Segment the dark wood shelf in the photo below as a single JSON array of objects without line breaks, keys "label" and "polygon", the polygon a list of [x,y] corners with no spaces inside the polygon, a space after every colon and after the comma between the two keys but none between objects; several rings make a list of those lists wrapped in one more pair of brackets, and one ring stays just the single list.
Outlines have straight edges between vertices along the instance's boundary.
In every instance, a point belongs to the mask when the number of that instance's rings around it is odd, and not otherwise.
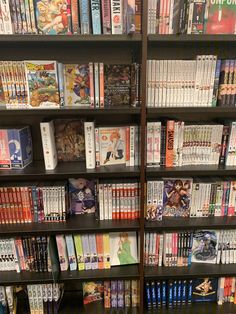
[{"label": "dark wood shelf", "polygon": [[223,264],[225,265],[217,264],[194,263],[189,267],[153,267],[147,266],[149,267],[144,267],[144,277],[147,279],[154,279],[175,278],[196,278],[211,277],[234,276],[236,275],[236,269],[235,264]]},{"label": "dark wood shelf", "polygon": [[147,167],[146,170],[146,175],[148,178],[155,177],[162,177],[179,176],[177,177],[184,176],[189,176],[187,177],[198,176],[232,176],[236,175],[236,167],[232,166],[210,165],[192,165],[194,166],[172,167],[174,168],[168,167]]},{"label": "dark wood shelf", "polygon": [[159,232],[160,231],[175,230],[193,230],[206,228],[221,229],[235,229],[236,227],[236,217],[206,217],[192,218],[172,217],[174,218],[168,217],[163,217],[163,221],[146,221],[145,224],[145,229],[148,231],[153,231],[155,230]]},{"label": "dark wood shelf", "polygon": [[152,43],[154,42],[159,44],[164,42],[171,43],[184,43],[182,44],[189,43],[200,43],[205,42],[210,43],[214,42],[215,43],[228,43],[226,44],[236,43],[236,36],[232,34],[227,35],[221,34],[223,35],[213,35],[203,34],[199,35],[189,34],[184,34],[164,35],[160,35],[156,34],[158,35],[148,35],[148,43]]},{"label": "dark wood shelf", "polygon": [[82,281],[93,280],[93,281],[100,280],[108,280],[125,279],[130,280],[135,279],[139,279],[139,270],[138,265],[123,265],[121,266],[114,266],[109,269],[99,270],[91,270],[77,271],[79,270],[73,271],[68,271],[60,272],[57,277],[58,282],[78,281]]},{"label": "dark wood shelf", "polygon": [[0,171],[0,180],[8,181],[16,179],[24,180],[29,179],[29,180],[54,179],[66,179],[72,177],[85,176],[91,178],[96,178],[101,177],[106,178],[129,177],[139,177],[139,167],[126,167],[125,165],[103,166],[99,168],[90,170],[86,169],[85,162],[64,162],[59,163],[57,167],[53,170],[45,170],[44,161],[36,161],[31,164],[25,168],[21,170],[4,170]]},{"label": "dark wood shelf", "polygon": [[3,285],[7,285],[28,284],[34,284],[51,283],[54,281],[53,276],[53,274],[49,272],[42,273],[36,272],[23,271],[19,273],[15,271],[0,271],[0,284]]},{"label": "dark wood shelf", "polygon": [[54,234],[67,233],[84,233],[113,232],[118,232],[123,230],[138,231],[140,227],[139,226],[139,220],[106,220],[100,221],[95,219],[94,214],[90,215],[78,215],[69,217],[67,221],[58,223],[56,222],[31,223],[19,224],[0,224],[0,236],[18,236],[38,234],[50,235]]},{"label": "dark wood shelf", "polygon": [[100,109],[86,108],[70,107],[66,107],[58,109],[11,109],[1,108],[0,106],[0,116],[9,116],[13,115],[22,116],[26,116],[24,115],[31,116],[37,115],[46,116],[63,116],[75,115],[82,116],[80,115],[86,116],[109,115],[136,115],[140,114],[140,108],[134,107],[128,106],[130,107],[124,106],[119,106],[115,107]]}]

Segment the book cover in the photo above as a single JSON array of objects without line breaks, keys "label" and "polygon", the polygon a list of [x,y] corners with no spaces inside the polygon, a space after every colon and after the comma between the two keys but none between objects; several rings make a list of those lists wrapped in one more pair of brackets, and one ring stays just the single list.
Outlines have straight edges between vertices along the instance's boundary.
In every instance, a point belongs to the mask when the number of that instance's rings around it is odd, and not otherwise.
[{"label": "book cover", "polygon": [[221,0],[217,1],[213,0],[209,0],[207,4],[207,14],[205,22],[205,33],[208,34],[235,34],[236,32],[236,6],[234,1],[223,1]]},{"label": "book cover", "polygon": [[102,0],[102,24],[103,34],[111,34],[111,11],[110,0]]},{"label": "book cover", "polygon": [[89,64],[65,64],[64,67],[65,101],[65,106],[71,106],[90,107],[90,75]]},{"label": "book cover", "polygon": [[112,34],[122,34],[123,30],[123,24],[122,20],[123,10],[122,6],[123,2],[122,0],[111,0],[111,11],[112,29]]},{"label": "book cover", "polygon": [[84,126],[84,122],[81,118],[81,120],[59,119],[54,120],[55,135],[56,147],[57,149],[58,161],[85,161],[85,149]]},{"label": "book cover", "polygon": [[90,0],[91,7],[91,11],[92,25],[93,34],[102,34],[101,29],[101,13],[100,0]]},{"label": "book cover", "polygon": [[72,28],[73,34],[80,34],[80,30],[79,15],[78,1],[76,0],[71,0],[71,12],[72,24]]},{"label": "book cover", "polygon": [[130,105],[131,97],[131,65],[120,64],[118,65],[108,65],[104,64],[104,74],[105,80],[104,85],[105,107],[116,106],[125,106]]},{"label": "book cover", "polygon": [[116,280],[112,280],[111,283],[111,308],[117,308],[117,295],[118,291],[117,282]]},{"label": "book cover", "polygon": [[89,241],[89,245],[91,256],[91,269],[98,269],[98,253],[96,239],[96,235],[94,234],[90,234],[88,235]]},{"label": "book cover", "polygon": [[56,239],[58,252],[60,267],[61,271],[65,271],[67,270],[69,265],[68,262],[68,256],[67,251],[66,244],[65,240],[64,235],[56,235]]},{"label": "book cover", "polygon": [[193,3],[193,8],[192,19],[190,22],[190,34],[203,34],[204,28],[204,19],[206,3],[206,0],[194,0]]},{"label": "book cover", "polygon": [[73,237],[72,235],[65,235],[66,245],[67,246],[68,258],[70,270],[72,271],[77,269],[77,264],[75,251]]},{"label": "book cover", "polygon": [[102,282],[85,282],[87,283],[83,283],[83,304],[86,305],[90,303],[99,301],[103,300],[103,286]]},{"label": "book cover", "polygon": [[86,161],[86,168],[89,169],[93,169],[96,167],[95,154],[95,133],[94,122],[84,122],[85,143]]},{"label": "book cover", "polygon": [[137,242],[136,232],[123,232],[119,233],[110,233],[110,248],[111,262],[111,266],[122,265],[134,264],[138,263]]},{"label": "book cover", "polygon": [[89,243],[89,238],[87,234],[82,234],[81,236],[83,251],[84,256],[85,270],[90,270],[91,268],[91,253]]},{"label": "book cover", "polygon": [[90,34],[90,19],[89,4],[89,0],[79,0],[79,4],[80,18],[81,30],[81,34]]},{"label": "book cover", "polygon": [[70,178],[69,181],[69,194],[70,208],[69,210],[71,214],[78,214],[95,213],[96,207],[95,188],[95,183],[94,181],[90,181],[84,178],[80,178],[76,179]]},{"label": "book cover", "polygon": [[202,278],[198,279],[194,279],[193,281],[192,294],[192,302],[216,302],[217,298],[217,291],[218,285],[217,278]]},{"label": "book cover", "polygon": [[125,164],[126,162],[126,128],[124,127],[100,127],[99,130],[100,165],[102,166],[106,165]]},{"label": "book cover", "polygon": [[118,280],[117,285],[117,304],[118,308],[123,308],[124,306],[124,280]]},{"label": "book cover", "polygon": [[175,179],[167,178],[169,179],[164,179],[163,205],[163,216],[182,217],[189,217],[190,211],[190,201],[192,186],[192,179],[185,178],[181,178]]},{"label": "book cover", "polygon": [[104,269],[104,256],[103,251],[104,253],[103,244],[103,235],[101,234],[96,234],[96,244],[98,260],[98,269]]},{"label": "book cover", "polygon": [[54,125],[53,121],[49,121],[51,122],[41,122],[40,125],[41,134],[43,150],[45,167],[46,170],[54,170],[57,165],[58,160],[57,158],[57,154],[55,141],[54,130]]},{"label": "book cover", "polygon": [[32,109],[45,108],[60,108],[60,100],[58,86],[57,69],[57,65],[56,61],[25,61],[25,69],[27,84],[29,98],[29,102],[28,106]]},{"label": "book cover", "polygon": [[218,243],[218,232],[215,230],[199,230],[201,231],[196,231],[193,236],[192,253],[192,262],[203,263],[210,263],[215,264],[216,262]]},{"label": "book cover", "polygon": [[78,266],[78,270],[81,271],[79,270],[84,270],[85,268],[84,258],[83,251],[81,236],[79,235],[74,235],[74,243],[76,251],[76,254]]},{"label": "book cover", "polygon": [[0,169],[10,169],[11,167],[10,155],[8,141],[8,131],[5,129],[0,129]]},{"label": "book cover", "polygon": [[53,35],[64,34],[68,34],[70,31],[70,26],[68,22],[67,0],[60,1],[52,0],[45,1],[43,0],[34,0],[35,15],[36,19],[37,26],[39,33],[44,34]]},{"label": "book cover", "polygon": [[111,306],[111,294],[110,281],[104,281],[104,308],[110,308]]},{"label": "book cover", "polygon": [[110,238],[109,234],[103,234],[103,251],[104,269],[109,269],[111,266],[111,257],[110,242]]}]

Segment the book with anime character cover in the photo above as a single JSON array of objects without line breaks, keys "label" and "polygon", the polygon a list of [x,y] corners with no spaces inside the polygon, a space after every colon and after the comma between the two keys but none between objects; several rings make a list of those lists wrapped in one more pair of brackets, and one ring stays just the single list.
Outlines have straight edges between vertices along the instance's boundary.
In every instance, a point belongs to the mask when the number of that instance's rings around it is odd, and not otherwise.
[{"label": "book with anime character cover", "polygon": [[216,278],[202,278],[198,279],[194,279],[193,282],[192,301],[193,302],[216,302],[217,298],[218,283],[218,279]]},{"label": "book with anime character cover", "polygon": [[86,305],[92,302],[102,301],[103,299],[103,290],[104,290],[102,282],[98,282],[84,282],[83,285],[83,304]]},{"label": "book with anime character cover", "polygon": [[209,0],[207,4],[206,12],[205,27],[205,33],[208,34],[236,34],[236,5],[235,1],[227,0]]},{"label": "book with anime character cover", "polygon": [[192,179],[186,178],[178,178],[176,179],[168,178],[164,180],[163,205],[163,216],[182,217],[189,217],[190,211],[190,199],[192,187]]},{"label": "book with anime character cover", "polygon": [[54,120],[55,138],[57,153],[58,157],[58,161],[85,161],[85,149],[84,126],[84,120],[59,119]]}]

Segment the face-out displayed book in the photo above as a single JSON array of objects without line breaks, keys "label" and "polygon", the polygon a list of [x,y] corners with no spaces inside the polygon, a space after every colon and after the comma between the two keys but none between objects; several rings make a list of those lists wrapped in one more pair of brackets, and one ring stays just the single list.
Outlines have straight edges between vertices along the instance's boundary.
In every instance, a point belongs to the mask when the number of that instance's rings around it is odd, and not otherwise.
[{"label": "face-out displayed book", "polygon": [[217,295],[218,279],[216,278],[202,278],[198,279],[194,279],[193,281],[192,294],[192,302],[215,302],[217,299]]},{"label": "face-out displayed book", "polygon": [[111,266],[123,265],[134,264],[138,263],[137,243],[137,239],[136,232],[122,232],[120,233],[110,233],[110,250],[111,262]]}]

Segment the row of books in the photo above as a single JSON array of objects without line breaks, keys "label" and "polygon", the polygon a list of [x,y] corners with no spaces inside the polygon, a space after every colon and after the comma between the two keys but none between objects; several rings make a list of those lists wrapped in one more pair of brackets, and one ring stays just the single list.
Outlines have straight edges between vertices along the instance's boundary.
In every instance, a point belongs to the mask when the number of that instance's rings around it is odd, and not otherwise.
[{"label": "row of books", "polygon": [[16,314],[17,302],[15,294],[15,290],[13,286],[9,286],[3,287],[5,286],[0,286],[0,313],[5,314],[9,314],[7,313]]},{"label": "row of books", "polygon": [[121,265],[134,264],[138,263],[138,253],[136,232],[123,232],[119,233],[93,234],[72,235],[68,234],[64,235],[61,234],[54,237],[38,236],[34,237],[4,238],[0,239],[0,271],[11,271],[15,270],[18,272],[24,271],[39,272],[51,272],[52,270],[59,271],[74,270],[107,269],[112,266]]},{"label": "row of books", "polygon": [[195,60],[147,60],[147,107],[213,107],[217,106],[224,107],[235,107],[236,101],[236,64],[234,59],[220,60],[214,55],[198,55]]},{"label": "row of books", "polygon": [[148,220],[162,220],[162,216],[173,217],[199,217],[222,216],[234,216],[236,212],[235,195],[235,181],[228,178],[223,179],[221,178],[195,178],[194,180],[190,178],[164,178],[161,180],[148,180],[147,183],[146,218]]},{"label": "row of books", "polygon": [[236,164],[234,140],[234,130],[236,126],[236,122],[231,122],[230,125],[226,125],[213,123],[206,124],[202,123],[186,123],[183,121],[168,120],[164,123],[158,122],[147,122],[147,129],[146,139],[147,145],[147,167],[157,167],[161,166],[172,167],[196,165],[222,165],[233,166]]},{"label": "row of books", "polygon": [[225,1],[221,2],[212,0],[210,1],[204,0],[200,1],[174,0],[162,0],[158,1],[152,0],[148,0],[148,34],[177,34],[181,33],[194,34],[236,34],[236,24],[235,3],[232,1]]},{"label": "row of books", "polygon": [[91,304],[89,303],[96,302],[103,303],[105,309],[116,308],[134,308],[139,306],[139,280],[110,280],[112,281],[96,282],[83,282],[83,301],[84,305]]},{"label": "row of books", "polygon": [[6,184],[0,186],[0,224],[43,222],[62,222],[66,220],[68,210],[67,199],[67,182],[61,182],[54,182],[48,185],[43,183],[37,183],[33,182],[28,185],[24,183]]},{"label": "row of books", "polygon": [[65,106],[70,107],[105,108],[113,106],[128,105],[137,106],[139,103],[140,66],[136,63],[130,64],[118,64],[108,65],[101,63],[73,64],[64,64],[53,61],[0,61],[0,104],[5,105],[7,109],[15,109],[28,108],[32,109],[47,108],[52,108],[56,109]]},{"label": "row of books", "polygon": [[194,232],[189,232],[185,231],[160,234],[154,233],[153,232],[145,234],[145,251],[144,253],[146,266],[156,266],[160,267],[163,266],[167,267],[180,266],[189,266],[193,263],[225,264],[236,264],[236,234],[234,230],[199,230]]},{"label": "row of books", "polygon": [[218,280],[218,284],[217,301],[218,305],[221,305],[228,302],[236,304],[236,278],[234,277],[220,277]]},{"label": "row of books", "polygon": [[111,182],[103,183],[99,184],[99,220],[106,220],[110,219],[114,220],[121,219],[136,219],[140,217],[140,190],[139,183],[134,181],[124,181],[124,183],[117,183]]},{"label": "row of books", "polygon": [[16,0],[9,0],[1,2],[0,29],[0,34],[44,34],[55,35],[64,34],[68,35],[75,34],[129,34],[141,32],[141,0],[126,1],[100,0],[88,0],[70,1],[64,0],[58,3],[52,0],[46,3],[41,0],[26,0],[22,1]]}]

